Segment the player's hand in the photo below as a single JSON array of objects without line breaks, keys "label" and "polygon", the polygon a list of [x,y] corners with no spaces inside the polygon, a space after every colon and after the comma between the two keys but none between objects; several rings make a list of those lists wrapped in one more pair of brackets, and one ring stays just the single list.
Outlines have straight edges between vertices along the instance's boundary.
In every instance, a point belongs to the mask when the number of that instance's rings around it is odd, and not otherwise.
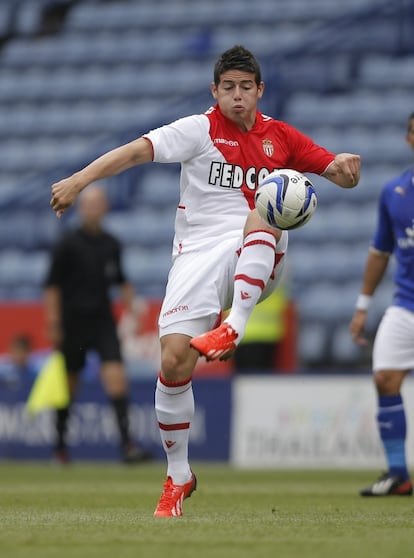
[{"label": "player's hand", "polygon": [[336,155],[335,159],[328,167],[323,176],[324,176],[344,188],[353,188],[358,184],[360,176],[360,164],[361,166],[360,156],[352,153],[341,153]]},{"label": "player's hand", "polygon": [[351,335],[353,339],[358,345],[365,346],[368,344],[368,340],[365,334],[366,312],[361,310],[356,310],[352,320],[349,327]]},{"label": "player's hand", "polygon": [[73,176],[62,180],[52,185],[51,190],[51,196],[50,205],[59,218],[67,209],[73,205],[81,189],[76,178]]}]

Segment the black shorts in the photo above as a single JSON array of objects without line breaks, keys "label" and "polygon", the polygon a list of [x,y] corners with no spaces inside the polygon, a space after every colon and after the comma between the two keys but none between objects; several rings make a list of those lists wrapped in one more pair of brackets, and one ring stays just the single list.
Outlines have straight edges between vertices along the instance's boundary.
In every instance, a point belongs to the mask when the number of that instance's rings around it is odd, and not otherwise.
[{"label": "black shorts", "polygon": [[110,361],[121,362],[121,357],[120,344],[116,329],[116,324],[111,316],[106,316],[98,319],[85,318],[79,319],[70,318],[64,325],[64,338],[61,346],[61,350],[65,358],[67,371],[70,373],[78,373],[84,367],[88,350],[95,350],[98,354],[102,362],[108,362]]}]

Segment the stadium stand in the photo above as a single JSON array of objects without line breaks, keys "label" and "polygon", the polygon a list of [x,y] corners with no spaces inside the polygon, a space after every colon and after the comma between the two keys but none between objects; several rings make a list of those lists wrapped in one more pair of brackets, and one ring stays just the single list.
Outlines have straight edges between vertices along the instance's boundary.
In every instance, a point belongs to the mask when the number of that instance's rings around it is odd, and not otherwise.
[{"label": "stadium stand", "polygon": [[[405,148],[402,134],[407,116],[412,110],[412,88],[414,68],[414,1],[394,2],[371,0],[348,0],[346,4],[327,0],[279,0],[276,10],[274,0],[257,0],[251,10],[251,0],[160,0],[156,3],[147,0],[21,1],[3,0],[0,11],[0,299],[28,299],[39,296],[47,263],[46,252],[60,231],[72,222],[70,214],[57,223],[48,206],[49,184],[85,164],[100,153],[166,121],[207,108],[211,102],[208,85],[212,78],[212,65],[218,53],[236,43],[244,44],[260,56],[267,90],[260,110],[288,121],[335,151],[358,151],[364,159],[360,186],[352,192],[341,191],[315,176],[319,208],[306,229],[292,232],[290,240],[292,293],[298,307],[300,323],[300,354],[302,365],[319,366],[324,363],[357,364],[364,355],[345,341],[344,324],[350,319],[373,223],[378,190],[387,179],[411,164],[411,155]],[[108,183],[113,209],[107,222],[126,244],[126,266],[142,295],[160,297],[168,274],[175,204],[178,197],[178,168],[154,166],[130,171]],[[391,298],[387,287],[379,298],[373,320]]]}]

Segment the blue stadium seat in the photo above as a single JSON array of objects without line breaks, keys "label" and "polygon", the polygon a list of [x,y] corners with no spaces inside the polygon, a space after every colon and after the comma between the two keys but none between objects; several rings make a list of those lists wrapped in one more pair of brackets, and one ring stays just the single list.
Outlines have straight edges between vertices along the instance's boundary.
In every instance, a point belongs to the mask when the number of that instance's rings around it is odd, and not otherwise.
[{"label": "blue stadium seat", "polygon": [[[240,43],[244,44],[256,54],[260,57],[268,54],[278,49],[285,51],[293,47],[297,42],[297,29],[289,26],[285,28],[281,26],[277,33],[274,32],[274,25],[268,22],[254,25],[250,23],[251,16],[249,10],[245,12],[247,20],[241,31],[240,26],[236,26],[230,22],[226,25],[221,24],[220,28],[213,35],[211,41],[211,53],[217,56],[231,45]],[[323,71],[323,66],[319,64],[318,69]]]},{"label": "blue stadium seat", "polygon": [[178,205],[179,199],[179,173],[168,169],[155,169],[146,172],[140,181],[137,189],[136,204],[142,204],[159,208],[169,207],[174,209]]},{"label": "blue stadium seat", "polygon": [[331,242],[346,242],[351,243],[367,242],[372,236],[375,229],[376,221],[376,204],[375,200],[362,205],[353,204],[350,196],[349,201],[345,203],[333,203],[318,207],[310,222],[306,226],[306,237],[303,236],[304,230],[292,231],[292,235],[306,239],[310,242],[322,243]]},{"label": "blue stadium seat", "polygon": [[60,222],[52,211],[47,206],[47,200],[45,200],[45,209],[42,211],[33,212],[33,206],[25,210],[20,209],[9,212],[3,211],[0,218],[0,249],[4,250],[9,248],[13,248],[25,251],[30,251],[50,248],[55,242],[59,234]]},{"label": "blue stadium seat", "polygon": [[329,281],[320,279],[317,283],[311,284],[307,289],[303,289],[301,293],[297,293],[297,300],[299,315],[300,319],[308,322],[313,321],[317,321],[324,324],[329,327],[334,326],[335,324],[347,322],[351,319],[356,298],[356,293],[360,292],[355,290],[353,285],[344,281],[343,285],[336,285]]},{"label": "blue stadium seat", "polygon": [[49,259],[49,252],[40,250],[32,251],[8,248],[0,250],[0,289],[14,290],[19,289],[26,292],[26,296],[29,291],[39,293],[43,287],[48,267]]},{"label": "blue stadium seat", "polygon": [[39,59],[37,52],[37,45],[27,38],[20,38],[16,37],[15,39],[7,42],[3,47],[1,55],[1,65],[7,69],[16,69],[33,65],[37,63]]},{"label": "blue stadium seat", "polygon": [[343,325],[340,325],[335,328],[333,332],[331,344],[331,352],[333,361],[337,365],[345,366],[356,365],[369,355],[370,348],[363,348],[353,341],[349,329],[348,322]]},{"label": "blue stadium seat", "polygon": [[27,283],[30,278],[28,274],[28,268],[26,265],[26,252],[17,249],[13,249],[3,249],[0,253],[0,285],[3,287],[13,287],[18,284],[22,284]]},{"label": "blue stadium seat", "polygon": [[[291,96],[287,103],[285,117],[287,121],[295,125],[316,127],[321,124],[325,126],[330,125],[348,127],[352,124],[379,126],[378,115],[382,116],[379,124],[396,126],[397,122],[405,122],[411,110],[411,97],[409,89],[405,91],[389,91],[365,90],[349,93],[330,95],[323,98],[316,94],[299,92]],[[337,136],[340,145],[344,145],[344,138]],[[357,141],[359,137],[355,136],[351,140]]]},{"label": "blue stadium seat", "polygon": [[48,0],[37,0],[35,3],[30,0],[26,0],[21,2],[20,0],[18,8],[15,13],[13,29],[17,35],[27,35],[31,36],[37,34],[41,29],[43,11],[47,4],[49,3]]},{"label": "blue stadium seat", "polygon": [[43,292],[43,288],[37,285],[25,283],[27,284],[17,284],[9,287],[7,291],[3,291],[3,300],[12,300],[18,302],[30,302],[42,299]]},{"label": "blue stadium seat", "polygon": [[289,248],[289,266],[294,284],[301,294],[308,286],[317,285],[322,277],[324,281],[329,281],[337,288],[361,277],[368,251],[369,242],[341,242],[328,240],[323,243],[309,241],[307,242],[291,244]]},{"label": "blue stadium seat", "polygon": [[399,88],[406,90],[412,87],[414,80],[414,57],[412,54],[397,58],[385,54],[383,55],[373,55],[364,57],[359,65],[358,80],[360,86],[367,88],[379,88],[382,90],[391,88],[395,90]]},{"label": "blue stadium seat", "polygon": [[56,243],[62,231],[62,223],[48,207],[43,213],[39,211],[36,215],[33,230],[33,244],[36,249],[41,250],[50,250]]},{"label": "blue stadium seat", "polygon": [[125,245],[150,246],[172,246],[175,212],[175,207],[165,210],[155,209],[148,206],[144,208],[142,207],[129,212],[113,212],[106,217],[106,225]]},{"label": "blue stadium seat", "polygon": [[326,357],[327,352],[329,349],[329,337],[327,329],[323,324],[311,321],[300,325],[298,343],[298,355],[300,364],[308,366],[309,365],[320,364]]},{"label": "blue stadium seat", "polygon": [[11,3],[7,2],[3,2],[0,6],[0,39],[7,38],[9,34],[11,29],[12,13],[12,7]]},{"label": "blue stadium seat", "polygon": [[[25,256],[26,280],[25,282],[35,286],[42,287],[46,278],[50,260],[50,256],[48,251],[36,250],[37,251],[32,251]],[[30,281],[27,280],[29,273],[30,275]]]},{"label": "blue stadium seat", "polygon": [[3,250],[9,248],[17,248],[23,250],[27,250],[33,248],[34,228],[34,215],[30,212],[14,211],[13,213],[9,212],[2,214],[0,221],[0,246]]},{"label": "blue stadium seat", "polygon": [[124,250],[123,259],[126,274],[129,279],[136,287],[138,292],[144,296],[153,296],[162,297],[164,292],[169,270],[171,267],[171,250],[167,250],[161,246],[159,249],[147,249],[131,247]]}]

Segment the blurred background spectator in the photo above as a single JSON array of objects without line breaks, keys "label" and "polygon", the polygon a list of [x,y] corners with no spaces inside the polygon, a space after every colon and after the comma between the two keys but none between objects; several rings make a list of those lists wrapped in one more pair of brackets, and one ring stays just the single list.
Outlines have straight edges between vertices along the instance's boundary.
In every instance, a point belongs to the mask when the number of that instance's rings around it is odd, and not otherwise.
[{"label": "blurred background spectator", "polygon": [[32,351],[32,345],[30,337],[24,332],[13,337],[10,343],[9,348],[7,353],[0,355],[0,381],[5,385],[11,387],[17,387],[26,381],[31,382],[38,374],[47,356],[47,352],[43,351],[37,352]]}]

